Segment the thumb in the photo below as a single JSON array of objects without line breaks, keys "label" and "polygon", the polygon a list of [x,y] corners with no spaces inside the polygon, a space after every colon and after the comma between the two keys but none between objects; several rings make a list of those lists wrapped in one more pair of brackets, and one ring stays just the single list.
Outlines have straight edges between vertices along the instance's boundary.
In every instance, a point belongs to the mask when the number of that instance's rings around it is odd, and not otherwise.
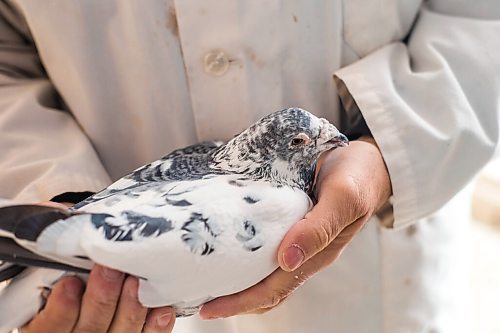
[{"label": "thumb", "polygon": [[281,268],[288,272],[293,271],[299,267],[306,261],[327,247],[339,234],[343,229],[361,217],[357,215],[357,210],[350,205],[346,204],[345,200],[321,200],[321,199],[305,217],[294,225],[287,233],[281,243],[278,252],[278,261]]}]

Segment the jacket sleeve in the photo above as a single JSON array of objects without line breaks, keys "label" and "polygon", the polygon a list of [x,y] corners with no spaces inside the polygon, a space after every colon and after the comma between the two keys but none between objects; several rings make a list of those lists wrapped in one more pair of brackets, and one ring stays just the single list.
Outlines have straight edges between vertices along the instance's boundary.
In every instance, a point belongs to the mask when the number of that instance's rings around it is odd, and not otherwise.
[{"label": "jacket sleeve", "polygon": [[474,1],[459,1],[460,5],[452,1],[429,1],[421,11],[407,44],[393,43],[379,49],[360,60],[336,72],[335,77],[338,85],[347,89],[353,101],[349,102],[342,98],[344,104],[357,105],[382,153],[390,174],[393,191],[392,203],[394,214],[393,227],[405,226],[437,210],[456,194],[483,167],[493,154],[499,140],[500,66],[500,2],[488,1],[489,5],[482,6]]},{"label": "jacket sleeve", "polygon": [[95,191],[109,184],[109,178],[91,144],[70,113],[64,110],[63,105],[42,67],[25,22],[16,9],[7,1],[1,1],[0,6],[0,198],[26,202],[45,201],[62,192],[71,191]]}]

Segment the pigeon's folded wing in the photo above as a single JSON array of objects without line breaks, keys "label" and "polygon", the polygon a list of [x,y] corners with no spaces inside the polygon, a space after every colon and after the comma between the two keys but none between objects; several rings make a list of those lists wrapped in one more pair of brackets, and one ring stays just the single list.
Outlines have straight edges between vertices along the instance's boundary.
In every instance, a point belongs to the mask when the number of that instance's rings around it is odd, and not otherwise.
[{"label": "pigeon's folded wing", "polygon": [[74,208],[79,209],[87,205],[117,194],[128,194],[140,187],[145,188],[154,187],[157,182],[167,182],[179,180],[197,179],[213,171],[208,168],[208,156],[223,143],[219,141],[209,141],[196,144],[176,150],[155,161],[138,168],[128,175],[118,180],[103,190],[75,205]]}]

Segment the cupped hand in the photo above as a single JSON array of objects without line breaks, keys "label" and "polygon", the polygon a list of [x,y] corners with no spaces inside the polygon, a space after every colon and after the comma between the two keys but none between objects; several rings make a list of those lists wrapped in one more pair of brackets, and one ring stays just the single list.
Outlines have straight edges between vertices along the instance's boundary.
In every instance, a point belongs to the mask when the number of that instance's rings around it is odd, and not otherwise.
[{"label": "cupped hand", "polygon": [[349,147],[326,152],[319,161],[316,188],[317,203],[309,213],[289,230],[280,245],[278,252],[278,260],[280,267],[259,283],[239,293],[218,298],[204,305],[200,312],[200,316],[205,319],[219,318],[248,313],[265,313],[279,304],[310,277],[333,262],[361,229],[373,213],[387,201],[391,193],[390,179],[381,154],[374,140],[368,136],[352,142]]},{"label": "cupped hand", "polygon": [[[72,276],[67,276],[58,281],[53,287],[47,300],[45,307],[28,323],[20,329],[21,333],[49,332],[56,333],[84,332],[88,333],[107,332],[142,332],[146,333],[161,332],[172,332],[175,320],[175,311],[169,307],[149,309],[141,305],[138,300],[138,279],[96,264],[90,273],[86,287],[79,278]],[[66,205],[54,203],[41,203],[41,205],[64,209]]]}]

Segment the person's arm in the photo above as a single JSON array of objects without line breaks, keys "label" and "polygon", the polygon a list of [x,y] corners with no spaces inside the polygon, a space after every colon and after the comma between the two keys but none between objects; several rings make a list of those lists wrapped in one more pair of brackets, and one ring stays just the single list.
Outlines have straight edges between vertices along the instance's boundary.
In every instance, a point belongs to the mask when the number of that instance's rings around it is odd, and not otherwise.
[{"label": "person's arm", "polygon": [[[109,184],[110,180],[89,141],[69,112],[65,111],[57,94],[42,67],[28,29],[23,19],[9,1],[1,1],[0,6],[0,196],[0,205],[7,205],[16,202],[42,202],[58,196],[63,201],[69,197],[59,195],[64,192],[97,191]],[[150,311],[139,303],[137,296],[138,280],[119,272],[96,265],[91,272],[86,287],[77,277],[65,277],[55,284],[42,311],[20,330],[24,333],[35,332],[55,332],[68,333],[73,331],[98,332],[171,332],[176,318],[173,309],[167,307],[157,308]],[[54,206],[54,203],[39,203]]]},{"label": "person's arm", "polygon": [[492,156],[499,139],[500,47],[500,3],[489,1],[451,3],[447,1],[430,1],[422,11],[407,44],[396,43],[383,47],[357,62],[336,72],[336,80],[339,87],[345,87],[349,93],[343,97],[344,104],[358,107],[379,146],[390,174],[393,191],[394,227],[404,226],[437,210],[457,193],[485,164]]},{"label": "person's arm", "polygon": [[336,259],[370,217],[389,197],[392,186],[395,221],[393,227],[405,226],[436,210],[463,187],[493,154],[499,138],[500,62],[500,3],[496,1],[468,1],[443,1],[430,1],[431,9],[423,9],[407,44],[395,43],[382,48],[336,73],[340,93],[343,86],[349,92],[342,97],[345,106],[358,107],[376,141],[367,136],[355,141],[347,148],[328,152],[320,167],[317,184],[318,203],[306,217],[293,226],[282,241],[278,253],[280,268],[261,282],[240,293],[219,298],[208,303],[200,310],[203,318],[225,317],[243,313],[264,313],[279,304],[307,279]]},{"label": "person's arm", "polygon": [[25,202],[35,202],[46,201],[63,192],[72,191],[96,191],[109,184],[110,180],[91,144],[71,114],[64,109],[62,102],[43,69],[26,23],[10,2],[2,1],[0,5],[0,182],[0,197]]}]

